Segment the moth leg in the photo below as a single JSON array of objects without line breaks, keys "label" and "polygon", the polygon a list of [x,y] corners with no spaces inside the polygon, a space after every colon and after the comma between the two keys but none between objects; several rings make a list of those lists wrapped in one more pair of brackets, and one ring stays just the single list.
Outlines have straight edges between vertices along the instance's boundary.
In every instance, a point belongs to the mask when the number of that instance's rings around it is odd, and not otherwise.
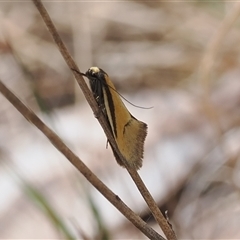
[{"label": "moth leg", "polygon": [[98,109],[96,113],[94,113],[95,118],[99,119],[101,112],[102,112],[101,109]]},{"label": "moth leg", "polygon": [[109,140],[107,140],[106,143],[106,150],[108,148]]},{"label": "moth leg", "polygon": [[104,112],[106,112],[104,104],[99,103],[99,95],[98,97],[97,95],[96,100],[98,104],[98,108],[99,107],[97,112],[95,113],[94,114],[95,118],[99,119],[98,118],[100,117],[101,113],[102,112],[105,116],[106,113]]}]

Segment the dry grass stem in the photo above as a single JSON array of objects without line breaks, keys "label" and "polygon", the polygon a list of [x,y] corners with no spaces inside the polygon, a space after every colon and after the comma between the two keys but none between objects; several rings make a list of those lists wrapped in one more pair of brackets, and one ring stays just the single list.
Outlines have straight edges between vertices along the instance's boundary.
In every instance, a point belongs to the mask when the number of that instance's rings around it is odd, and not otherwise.
[{"label": "dry grass stem", "polygon": [[123,201],[98,179],[94,173],[92,173],[90,169],[68,148],[56,134],[37,117],[35,113],[25,106],[0,80],[0,91],[6,98],[25,118],[39,129],[51,142],[85,177],[105,198],[110,202],[130,221],[142,232],[151,239],[159,239],[163,240],[165,239],[161,236],[151,228],[137,215],[129,208],[125,205]]},{"label": "dry grass stem", "polygon": [[[33,0],[33,1],[41,15],[47,27],[67,64],[72,71],[87,100],[91,107],[95,115],[98,116],[99,123],[100,123],[108,139],[116,151],[121,156],[115,142],[107,123],[102,113],[99,114],[99,110],[95,100],[83,79],[79,74],[77,74],[76,70],[79,70],[61,39],[46,10],[42,4],[40,0]],[[163,231],[167,238],[168,239],[177,239],[174,232],[162,214],[157,205],[152,197],[138,174],[136,170],[129,168],[124,158],[121,157],[122,161],[127,169],[149,207],[154,217]]]}]

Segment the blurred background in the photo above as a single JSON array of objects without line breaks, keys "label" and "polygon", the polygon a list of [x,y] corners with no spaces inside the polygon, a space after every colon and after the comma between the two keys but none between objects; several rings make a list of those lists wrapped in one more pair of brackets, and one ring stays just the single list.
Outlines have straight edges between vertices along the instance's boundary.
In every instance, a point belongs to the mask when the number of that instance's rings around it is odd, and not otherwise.
[{"label": "blurred background", "polygon": [[[216,54],[212,65],[206,56],[212,51],[209,44],[220,30],[226,16],[237,8],[230,1],[152,2],[143,1],[115,2],[56,2],[44,3],[64,42],[83,73],[91,66],[97,66],[106,71],[121,94],[134,104],[144,107],[154,107],[148,110],[136,108],[126,103],[129,110],[136,118],[148,124],[148,134],[146,140],[143,166],[139,173],[163,212],[168,211],[168,216],[178,237],[182,239],[227,239],[240,238],[239,224],[240,220],[240,154],[240,23],[239,19],[222,34],[220,43],[211,45]],[[94,189],[39,131],[26,121],[8,101],[0,93],[0,239],[58,238],[95,239],[147,239],[143,235]],[[33,3],[29,2],[0,2],[0,79],[49,126],[53,129],[96,175],[130,207],[155,229],[160,232],[146,205],[126,171],[117,165],[110,148],[106,149],[106,138],[98,122],[95,118],[82,93],[54,43]]]}]

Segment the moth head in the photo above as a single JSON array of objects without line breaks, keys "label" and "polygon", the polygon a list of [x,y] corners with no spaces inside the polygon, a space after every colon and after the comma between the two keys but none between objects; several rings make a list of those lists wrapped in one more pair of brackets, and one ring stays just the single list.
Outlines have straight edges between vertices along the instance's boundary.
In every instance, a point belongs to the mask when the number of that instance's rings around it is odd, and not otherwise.
[{"label": "moth head", "polygon": [[98,80],[96,79],[100,80],[106,77],[104,76],[107,75],[101,68],[96,67],[92,67],[90,68],[89,68],[85,74],[88,79],[91,80]]}]

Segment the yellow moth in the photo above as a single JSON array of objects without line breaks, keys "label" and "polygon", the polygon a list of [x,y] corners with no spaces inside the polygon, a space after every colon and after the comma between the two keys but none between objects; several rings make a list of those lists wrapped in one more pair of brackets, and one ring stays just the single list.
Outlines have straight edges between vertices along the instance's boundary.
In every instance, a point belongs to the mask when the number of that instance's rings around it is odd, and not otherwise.
[{"label": "yellow moth", "polygon": [[[127,162],[129,166],[138,169],[142,166],[143,153],[144,143],[147,133],[147,124],[138,120],[130,114],[120,97],[108,75],[108,74],[101,69],[97,67],[91,67],[86,73],[81,75],[86,76],[89,80],[91,90],[96,100],[99,107],[103,112],[109,125],[118,147],[120,152]],[[119,157],[111,145],[115,157],[118,163],[122,166],[124,166]]]}]

